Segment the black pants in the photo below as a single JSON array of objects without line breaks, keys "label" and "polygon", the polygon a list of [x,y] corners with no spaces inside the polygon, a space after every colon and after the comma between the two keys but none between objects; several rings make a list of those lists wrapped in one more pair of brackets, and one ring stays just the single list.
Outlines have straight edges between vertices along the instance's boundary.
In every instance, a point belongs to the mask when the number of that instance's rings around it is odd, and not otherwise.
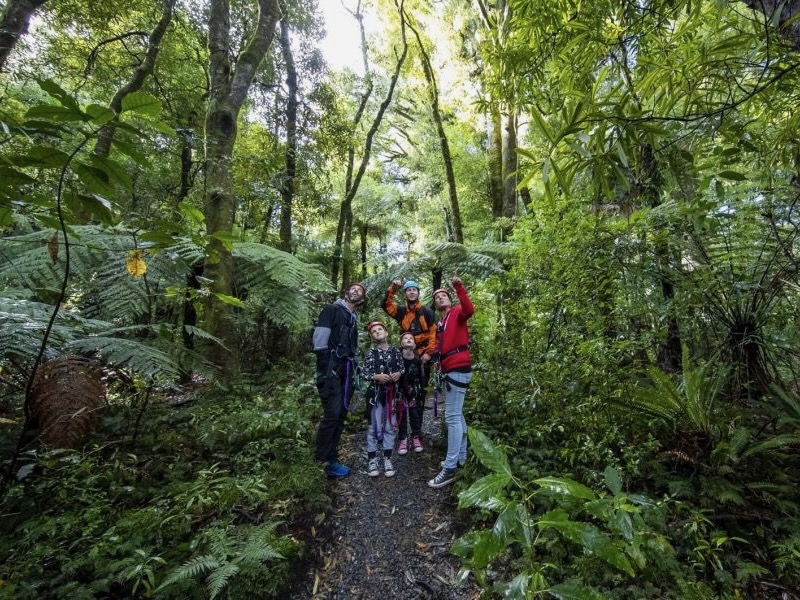
[{"label": "black pants", "polygon": [[410,421],[412,435],[416,436],[421,435],[426,395],[426,389],[430,377],[431,369],[431,362],[423,364],[422,375],[422,380],[421,384],[418,388],[417,396],[414,402],[415,406],[409,406],[408,417],[403,413],[399,426],[398,440],[405,439],[408,435],[408,421]]},{"label": "black pants", "polygon": [[[347,411],[345,407],[344,388],[345,373],[339,376],[332,374],[317,381],[317,385],[323,409],[323,416],[319,424],[316,440],[315,460],[330,462],[338,459],[338,446],[344,427]],[[353,391],[352,381],[348,386],[347,400],[348,405],[352,397]]]}]

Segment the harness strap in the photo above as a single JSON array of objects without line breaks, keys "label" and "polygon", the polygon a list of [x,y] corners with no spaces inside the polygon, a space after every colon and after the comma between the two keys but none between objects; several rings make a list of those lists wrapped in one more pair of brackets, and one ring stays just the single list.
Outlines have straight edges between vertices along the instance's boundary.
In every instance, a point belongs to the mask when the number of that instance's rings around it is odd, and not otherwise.
[{"label": "harness strap", "polygon": [[463,383],[455,380],[449,377],[449,375],[445,375],[444,379],[446,387],[447,386],[449,390],[451,385],[460,388],[465,389],[469,388],[470,383]]},{"label": "harness strap", "polygon": [[459,346],[455,348],[450,350],[440,357],[440,361],[450,356],[454,355],[458,353],[464,352],[469,350],[469,346]]}]

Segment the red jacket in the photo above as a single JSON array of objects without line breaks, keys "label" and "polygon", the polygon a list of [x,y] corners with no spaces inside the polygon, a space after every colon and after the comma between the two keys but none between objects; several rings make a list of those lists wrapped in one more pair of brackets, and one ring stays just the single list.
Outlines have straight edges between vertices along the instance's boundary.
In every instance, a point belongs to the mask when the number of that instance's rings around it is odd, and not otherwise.
[{"label": "red jacket", "polygon": [[459,300],[459,304],[451,308],[439,321],[437,329],[438,350],[440,354],[440,361],[442,372],[465,369],[471,367],[471,355],[469,349],[469,333],[466,321],[474,314],[474,307],[463,284],[458,283],[454,287]]}]

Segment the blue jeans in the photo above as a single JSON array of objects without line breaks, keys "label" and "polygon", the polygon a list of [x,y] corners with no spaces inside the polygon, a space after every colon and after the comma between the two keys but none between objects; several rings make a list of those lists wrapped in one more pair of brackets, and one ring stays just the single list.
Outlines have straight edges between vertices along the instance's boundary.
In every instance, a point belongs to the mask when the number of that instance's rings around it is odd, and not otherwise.
[{"label": "blue jeans", "polygon": [[382,451],[392,450],[394,446],[396,436],[398,431],[394,422],[397,416],[385,414],[387,408],[378,401],[374,407],[372,407],[370,423],[367,432],[367,452],[377,452],[379,443],[378,434],[383,438],[380,442]]},{"label": "blue jeans", "polygon": [[[452,471],[457,468],[458,461],[465,461],[467,456],[467,425],[463,415],[463,406],[467,388],[445,382],[445,421],[447,425],[448,435],[447,452],[443,467]],[[446,374],[446,378],[465,386],[472,380],[472,372],[451,372]]]}]

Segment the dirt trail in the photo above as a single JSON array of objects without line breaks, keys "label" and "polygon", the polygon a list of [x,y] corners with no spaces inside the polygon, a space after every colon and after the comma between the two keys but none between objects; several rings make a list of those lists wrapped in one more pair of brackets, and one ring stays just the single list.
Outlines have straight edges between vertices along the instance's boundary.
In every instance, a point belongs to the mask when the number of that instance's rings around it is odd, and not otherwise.
[{"label": "dirt trail", "polygon": [[376,598],[381,600],[408,599],[460,600],[478,598],[479,592],[469,582],[458,588],[454,583],[460,561],[448,552],[452,542],[461,533],[456,518],[456,499],[451,486],[436,490],[427,486],[427,481],[434,476],[444,455],[445,441],[441,439],[439,419],[434,419],[430,410],[426,410],[423,427],[425,452],[402,455],[392,454],[396,475],[388,479],[382,473],[376,478],[366,474],[365,429],[356,429],[351,421],[343,439],[339,458],[353,469],[349,477],[330,483],[333,510],[325,533],[317,532],[313,550],[316,564],[296,586],[291,595],[294,600],[318,599],[341,600]]}]

